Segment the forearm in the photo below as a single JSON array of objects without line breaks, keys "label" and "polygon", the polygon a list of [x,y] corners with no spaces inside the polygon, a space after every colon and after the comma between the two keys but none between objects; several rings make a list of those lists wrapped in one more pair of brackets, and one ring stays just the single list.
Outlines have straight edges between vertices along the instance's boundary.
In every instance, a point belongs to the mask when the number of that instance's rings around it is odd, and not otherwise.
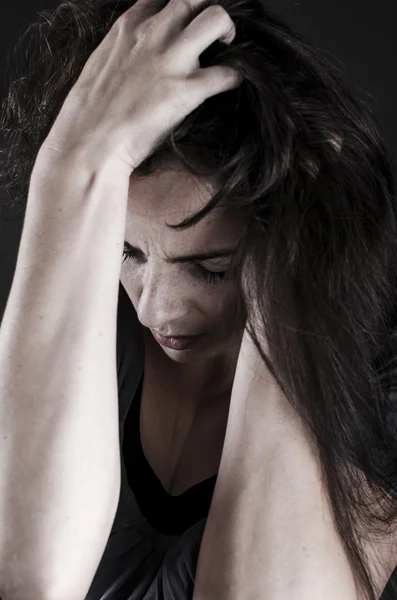
[{"label": "forearm", "polygon": [[0,593],[5,599],[79,598],[91,581],[104,549],[117,508],[120,475],[119,458],[116,345],[117,300],[129,180],[114,182],[114,172],[92,173],[71,156],[69,166],[65,162],[52,172],[40,164],[32,176],[25,220],[14,277],[0,331],[0,488],[1,570]]},{"label": "forearm", "polygon": [[275,383],[264,382],[260,377],[253,379],[248,377],[239,357],[224,446],[216,487],[201,546],[196,576],[194,600],[290,600],[294,598],[302,600],[333,600],[337,598],[355,600],[355,585],[341,542],[334,529],[328,505],[320,483],[319,471],[314,453],[294,412]]}]

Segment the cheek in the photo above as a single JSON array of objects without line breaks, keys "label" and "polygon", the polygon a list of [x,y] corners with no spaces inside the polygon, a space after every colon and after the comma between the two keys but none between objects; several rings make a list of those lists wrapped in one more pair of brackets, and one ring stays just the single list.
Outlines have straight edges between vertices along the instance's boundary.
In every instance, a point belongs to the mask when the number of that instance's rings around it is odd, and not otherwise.
[{"label": "cheek", "polygon": [[203,299],[200,306],[205,312],[208,321],[212,323],[214,328],[230,331],[240,329],[245,323],[246,317],[244,305],[241,295],[235,286],[226,285],[213,286],[217,289],[202,295]]}]

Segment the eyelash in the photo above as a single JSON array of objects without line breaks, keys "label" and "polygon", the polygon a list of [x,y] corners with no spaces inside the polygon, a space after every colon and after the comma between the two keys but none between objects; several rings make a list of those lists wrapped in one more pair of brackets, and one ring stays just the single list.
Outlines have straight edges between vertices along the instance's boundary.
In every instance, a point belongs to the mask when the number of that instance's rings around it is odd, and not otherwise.
[{"label": "eyelash", "polygon": [[[200,271],[201,276],[205,283],[210,284],[215,284],[224,282],[226,280],[227,272],[225,271],[218,272],[214,272],[210,271],[199,265],[196,265]],[[133,260],[137,260],[137,257],[132,252],[124,250],[123,253],[123,263]]]},{"label": "eyelash", "polygon": [[201,276],[202,276],[205,283],[214,284],[224,282],[226,279],[227,272],[226,271],[220,272],[213,272],[208,270],[204,268],[199,265],[197,265],[201,272]]}]

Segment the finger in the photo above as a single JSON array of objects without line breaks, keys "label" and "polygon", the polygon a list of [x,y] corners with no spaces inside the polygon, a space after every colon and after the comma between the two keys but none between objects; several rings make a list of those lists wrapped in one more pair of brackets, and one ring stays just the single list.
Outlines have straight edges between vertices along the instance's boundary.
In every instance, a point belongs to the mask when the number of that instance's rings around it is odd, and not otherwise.
[{"label": "finger", "polygon": [[219,65],[209,67],[200,69],[188,77],[189,87],[189,91],[191,88],[192,97],[200,99],[200,103],[204,102],[206,98],[234,89],[240,86],[243,80],[243,76],[237,71],[231,67]]},{"label": "finger", "polygon": [[189,23],[208,6],[210,5],[211,0],[170,0],[166,4],[159,18],[166,25],[176,31],[182,32]]},{"label": "finger", "polygon": [[130,8],[123,13],[120,18],[128,19],[128,20],[134,28],[139,25],[158,14],[163,10],[167,3],[167,0],[136,0]]},{"label": "finger", "polygon": [[211,44],[218,40],[230,43],[234,39],[236,32],[235,26],[233,21],[226,11],[219,5],[213,5],[202,12],[185,28],[176,41],[173,47],[173,51],[179,56],[186,56],[188,46],[190,55],[192,53],[196,60]]}]

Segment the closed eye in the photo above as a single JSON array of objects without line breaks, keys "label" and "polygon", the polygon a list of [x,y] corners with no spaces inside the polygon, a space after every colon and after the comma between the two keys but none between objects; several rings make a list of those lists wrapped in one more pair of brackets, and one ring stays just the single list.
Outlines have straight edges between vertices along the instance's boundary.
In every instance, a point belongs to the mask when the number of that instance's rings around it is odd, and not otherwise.
[{"label": "closed eye", "polygon": [[138,253],[134,251],[126,250],[124,247],[123,256],[123,263],[132,260],[138,261]]},{"label": "closed eye", "polygon": [[[206,269],[197,263],[193,265],[198,269],[200,278],[206,283],[210,284],[214,284],[222,282],[227,279],[228,271],[213,271]],[[124,249],[123,254],[123,263],[125,262],[132,261],[137,262],[141,260],[143,255],[139,256],[137,252]]]},{"label": "closed eye", "polygon": [[223,271],[217,272],[211,271],[204,268],[200,265],[197,265],[200,270],[201,270],[203,279],[207,283],[215,284],[224,281],[227,277],[227,271]]}]

